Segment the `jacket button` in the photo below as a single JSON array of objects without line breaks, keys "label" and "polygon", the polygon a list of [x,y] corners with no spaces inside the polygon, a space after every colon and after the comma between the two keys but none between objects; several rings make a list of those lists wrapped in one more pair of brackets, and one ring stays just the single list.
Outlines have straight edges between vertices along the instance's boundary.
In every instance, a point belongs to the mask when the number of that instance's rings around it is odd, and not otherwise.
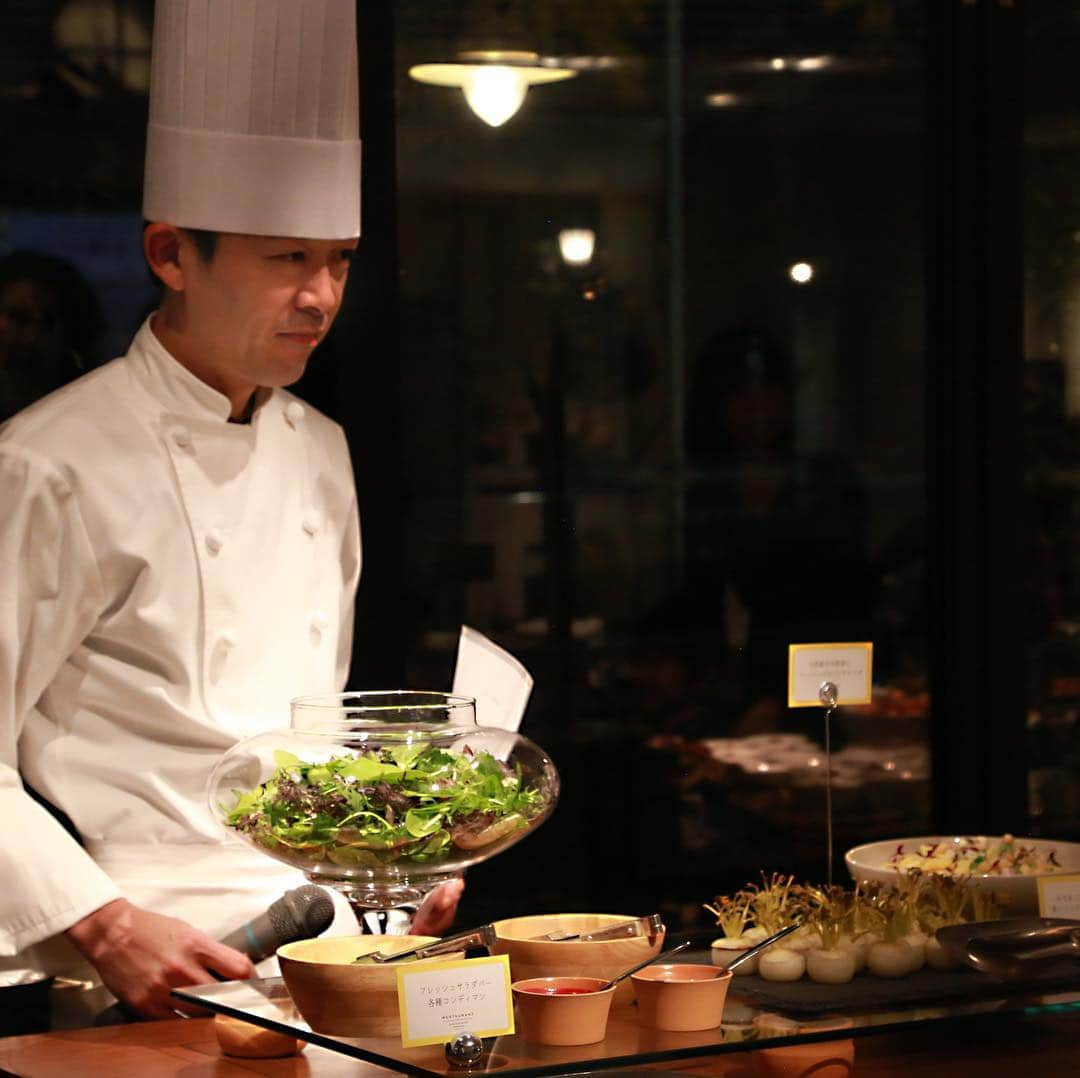
[{"label": "jacket button", "polygon": [[221,532],[217,529],[212,529],[205,535],[205,544],[208,551],[212,554],[217,554],[221,549],[224,543],[224,538]]},{"label": "jacket button", "polygon": [[322,515],[317,509],[309,509],[303,516],[302,524],[304,531],[313,537],[319,530],[322,523]]},{"label": "jacket button", "polygon": [[225,629],[218,636],[210,653],[208,669],[209,680],[213,684],[217,684],[224,675],[229,656],[236,644],[236,639],[231,630]]},{"label": "jacket button", "polygon": [[285,418],[289,425],[294,428],[304,415],[304,408],[298,401],[290,401],[285,408]]},{"label": "jacket button", "polygon": [[186,448],[190,446],[192,442],[192,435],[188,428],[182,426],[174,429],[172,433],[172,437],[175,444],[181,448]]},{"label": "jacket button", "polygon": [[316,612],[311,616],[310,627],[310,636],[312,644],[316,646],[320,644],[322,639],[323,634],[329,626],[328,618],[321,612]]}]

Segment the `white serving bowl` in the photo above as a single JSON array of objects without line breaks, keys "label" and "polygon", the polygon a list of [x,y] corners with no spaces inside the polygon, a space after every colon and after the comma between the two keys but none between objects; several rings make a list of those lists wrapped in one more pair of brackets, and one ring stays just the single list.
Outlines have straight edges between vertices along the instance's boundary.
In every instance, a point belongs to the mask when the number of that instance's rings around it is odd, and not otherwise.
[{"label": "white serving bowl", "polygon": [[[1080,843],[1015,836],[1015,841],[1026,847],[1031,847],[1040,855],[1046,855],[1053,851],[1059,867],[1051,872],[1022,875],[957,875],[973,887],[993,894],[1002,904],[1002,913],[1007,916],[1038,913],[1038,881],[1063,874],[1080,872]],[[889,865],[890,860],[897,852],[912,853],[925,844],[950,843],[965,845],[974,840],[986,840],[991,843],[1002,842],[1002,836],[954,836],[930,835],[883,840],[854,847],[845,853],[845,862],[852,878],[858,882],[894,883],[903,870]]]}]

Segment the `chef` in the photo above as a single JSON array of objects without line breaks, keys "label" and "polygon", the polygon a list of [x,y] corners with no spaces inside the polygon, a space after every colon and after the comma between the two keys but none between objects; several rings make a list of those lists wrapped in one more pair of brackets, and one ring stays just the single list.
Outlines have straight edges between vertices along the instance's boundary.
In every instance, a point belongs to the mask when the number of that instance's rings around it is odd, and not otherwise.
[{"label": "chef", "polygon": [[[217,941],[303,880],[279,863],[223,836],[206,805],[207,778],[218,758],[239,739],[288,724],[291,697],[343,688],[351,649],[353,604],[361,563],[357,500],[342,429],[287,392],[337,314],[359,232],[360,157],[354,0],[157,1],[144,195],[145,257],[162,284],[161,306],[139,330],[126,354],[35,404],[0,429],[0,872],[0,953],[3,963],[89,978],[142,1016],[172,1016],[171,987],[253,975],[250,959]],[[418,930],[438,931],[450,923],[461,887],[456,881],[435,894],[418,917]],[[69,830],[26,791],[27,785],[70,819]],[[358,931],[345,904],[333,930]]]}]

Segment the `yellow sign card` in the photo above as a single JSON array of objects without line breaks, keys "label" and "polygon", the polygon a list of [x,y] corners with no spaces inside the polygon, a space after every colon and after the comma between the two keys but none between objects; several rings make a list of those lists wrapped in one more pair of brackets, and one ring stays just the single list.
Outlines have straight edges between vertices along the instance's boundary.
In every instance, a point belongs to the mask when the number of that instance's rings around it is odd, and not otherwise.
[{"label": "yellow sign card", "polygon": [[413,1047],[450,1042],[458,1034],[468,1032],[480,1037],[494,1037],[514,1032],[509,956],[501,955],[447,962],[427,963],[412,969],[407,964],[400,967],[397,974],[398,995],[403,1047]]},{"label": "yellow sign card", "polygon": [[837,688],[836,704],[847,705],[869,704],[872,698],[872,666],[873,642],[789,644],[789,672],[788,707],[823,707],[820,691],[823,683],[830,682]]},{"label": "yellow sign card", "polygon": [[1040,917],[1057,918],[1080,920],[1080,874],[1054,875],[1037,879]]}]

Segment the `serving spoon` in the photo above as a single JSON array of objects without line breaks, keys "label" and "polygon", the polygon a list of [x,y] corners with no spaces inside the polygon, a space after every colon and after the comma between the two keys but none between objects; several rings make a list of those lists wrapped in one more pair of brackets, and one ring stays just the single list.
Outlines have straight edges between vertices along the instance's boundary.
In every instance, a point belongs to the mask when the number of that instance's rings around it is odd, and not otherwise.
[{"label": "serving spoon", "polygon": [[[725,969],[731,970],[753,957],[794,931],[799,927],[799,923],[795,922],[786,926],[777,932],[756,944],[734,959]],[[691,946],[691,941],[685,941],[672,948],[634,966],[607,982],[596,991],[604,991],[636,972],[646,967],[669,957]]]},{"label": "serving spoon", "polygon": [[730,971],[741,965],[778,941],[796,930],[800,926],[797,921],[781,929],[777,932],[744,951],[727,964],[724,968]]},{"label": "serving spoon", "polygon": [[605,983],[594,991],[602,992],[607,990],[639,970],[669,957],[691,946],[691,941],[685,941],[672,948],[647,959],[631,967]]}]

